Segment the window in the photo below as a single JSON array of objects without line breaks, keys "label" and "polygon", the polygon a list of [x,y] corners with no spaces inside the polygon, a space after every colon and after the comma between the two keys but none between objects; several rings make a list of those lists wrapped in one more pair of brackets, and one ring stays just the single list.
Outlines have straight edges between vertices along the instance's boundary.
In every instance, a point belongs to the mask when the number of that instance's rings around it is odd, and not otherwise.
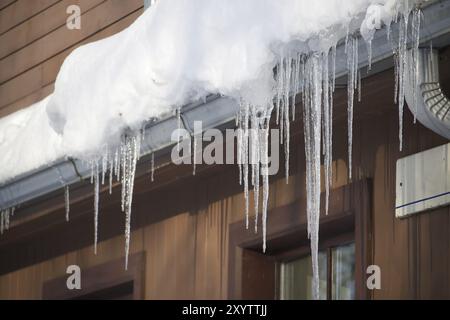
[{"label": "window", "polygon": [[[310,252],[310,244],[307,236],[306,209],[303,202],[299,200],[288,205],[271,209],[270,216],[272,222],[267,234],[267,252],[261,255],[261,237],[241,227],[245,221],[237,221],[229,226],[229,242],[228,299],[311,299],[311,280],[312,276]],[[321,285],[320,290],[322,299],[354,299],[363,300],[373,297],[366,285],[366,270],[372,261],[372,238],[370,188],[370,181],[365,180],[331,190],[330,196],[330,209],[328,215],[320,218],[319,267]]]},{"label": "window", "polygon": [[[330,299],[343,300],[355,298],[355,249],[354,242],[346,245],[332,247],[319,252],[319,289],[320,299]],[[279,281],[280,299],[286,299],[301,300],[312,299],[312,271],[311,256],[309,255],[293,260],[280,263]]]},{"label": "window", "polygon": [[346,300],[355,298],[355,247],[354,242],[348,245],[336,247],[331,249],[332,253],[331,261],[332,261],[332,278],[331,296],[333,300]]}]

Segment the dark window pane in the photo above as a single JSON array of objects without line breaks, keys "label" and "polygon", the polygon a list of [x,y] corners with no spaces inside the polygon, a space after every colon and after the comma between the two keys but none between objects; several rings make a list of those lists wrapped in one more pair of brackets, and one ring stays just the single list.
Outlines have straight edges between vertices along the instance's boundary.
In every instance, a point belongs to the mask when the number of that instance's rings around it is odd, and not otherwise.
[{"label": "dark window pane", "polygon": [[[303,258],[281,264],[280,269],[280,299],[287,300],[306,300],[312,299],[312,266],[311,255]],[[320,299],[326,299],[327,295],[327,257],[326,252],[319,252],[319,256],[318,258],[319,262],[320,294]]]},{"label": "dark window pane", "polygon": [[332,299],[341,300],[355,299],[355,249],[354,242],[348,245],[336,247],[332,249]]}]

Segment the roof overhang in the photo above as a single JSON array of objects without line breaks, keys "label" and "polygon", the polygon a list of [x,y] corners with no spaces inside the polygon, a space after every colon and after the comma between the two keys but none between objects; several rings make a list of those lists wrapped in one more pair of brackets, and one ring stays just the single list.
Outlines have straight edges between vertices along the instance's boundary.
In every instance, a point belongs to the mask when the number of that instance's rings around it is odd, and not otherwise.
[{"label": "roof overhang", "polygon": [[[29,173],[19,176],[12,180],[0,185],[0,209],[16,207],[30,202],[34,203],[68,185],[73,185],[82,182],[91,175],[91,169],[87,164],[75,159],[61,159],[61,160]],[[181,116],[183,120],[183,125],[189,132],[193,131],[193,121],[202,121],[203,129],[216,128],[221,129],[235,127],[235,116],[239,108],[238,102],[230,98],[213,95],[209,97],[204,101],[186,105],[181,108]],[[434,48],[444,47],[450,45],[450,0],[433,2],[423,9],[424,21],[421,28],[421,45],[429,45],[431,41]],[[157,168],[165,164],[157,159],[168,159],[161,156],[167,153],[174,144],[171,138],[171,134],[178,126],[177,116],[173,115],[157,121],[148,122],[145,126],[145,135],[141,147],[141,163],[148,161],[149,154],[154,153]],[[369,63],[365,41],[359,41],[359,67],[363,69],[363,77],[371,76],[393,67],[393,52],[391,43],[387,39],[387,31],[385,27],[376,32],[372,44],[372,67],[370,71],[364,72]],[[340,42],[336,51],[336,76],[338,84],[345,79],[347,68],[344,40]],[[390,31],[394,35],[398,33],[398,24],[393,24]]]}]

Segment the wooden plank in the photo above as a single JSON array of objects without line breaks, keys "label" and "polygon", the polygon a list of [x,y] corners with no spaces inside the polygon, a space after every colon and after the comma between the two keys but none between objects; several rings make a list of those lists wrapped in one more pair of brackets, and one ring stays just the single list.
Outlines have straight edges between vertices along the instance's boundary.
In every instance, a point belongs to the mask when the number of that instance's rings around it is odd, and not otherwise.
[{"label": "wooden plank", "polygon": [[60,27],[65,25],[68,16],[65,9],[70,5],[79,5],[82,14],[106,0],[63,0],[50,7],[46,10],[36,15],[0,36],[0,59],[24,47],[30,43]]},{"label": "wooden plank", "polygon": [[275,280],[276,261],[269,256],[250,250],[244,250],[242,260],[243,265],[242,270],[242,299],[247,300],[267,300],[276,299],[275,294],[276,278]]},{"label": "wooden plank", "polygon": [[[76,48],[84,44],[102,39],[121,31],[134,22],[137,17],[141,14],[140,10],[125,17],[106,28],[75,45],[65,50],[57,55],[9,81],[0,86],[0,117],[18,110],[42,99],[42,94],[38,95],[32,95],[37,91],[48,86],[54,82],[60,67],[67,56]],[[31,95],[36,98],[34,101],[32,97],[25,98]]]},{"label": "wooden plank", "polygon": [[1,34],[23,22],[35,15],[45,10],[60,0],[35,0],[31,1],[27,0],[18,0],[0,11],[0,34]]},{"label": "wooden plank", "polygon": [[8,105],[3,108],[0,108],[0,118],[17,111],[21,109],[25,108],[45,98],[54,91],[54,83],[50,83],[52,84],[47,85],[16,101]]},{"label": "wooden plank", "polygon": [[3,9],[17,1],[18,0],[0,0],[0,10],[4,10]]},{"label": "wooden plank", "polygon": [[110,0],[102,4],[87,12],[81,16],[82,26],[80,30],[70,30],[63,26],[36,41],[15,53],[6,57],[0,61],[0,83],[3,83],[17,76],[44,61],[56,55],[64,50],[114,23],[121,18],[143,7],[142,0],[130,0],[126,1],[116,0]]}]

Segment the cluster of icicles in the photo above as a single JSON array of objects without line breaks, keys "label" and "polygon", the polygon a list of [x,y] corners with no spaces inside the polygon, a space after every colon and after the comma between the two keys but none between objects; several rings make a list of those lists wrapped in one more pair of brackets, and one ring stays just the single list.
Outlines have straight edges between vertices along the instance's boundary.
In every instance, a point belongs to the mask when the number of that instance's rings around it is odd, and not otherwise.
[{"label": "cluster of icicles", "polygon": [[[285,175],[288,182],[289,168],[289,132],[290,124],[295,118],[296,95],[301,92],[306,164],[307,230],[311,245],[312,266],[313,272],[312,294],[315,299],[320,298],[319,285],[318,253],[320,205],[321,193],[321,163],[323,158],[325,197],[325,214],[328,214],[329,193],[332,181],[332,143],[333,93],[335,89],[335,80],[336,44],[324,52],[312,52],[308,54],[291,52],[281,57],[276,67],[275,77],[277,85],[273,104],[265,106],[257,106],[241,101],[237,124],[242,131],[238,137],[238,163],[240,163],[240,182],[244,185],[246,220],[246,225],[248,229],[249,213],[249,188],[253,186],[255,209],[255,233],[257,229],[260,193],[260,180],[262,180],[262,210],[263,251],[266,251],[266,233],[269,184],[267,173],[269,123],[274,112],[276,123],[280,128],[280,136],[285,152]],[[418,7],[397,14],[393,21],[399,24],[398,42],[392,42],[389,25],[387,38],[393,45],[395,64],[395,100],[399,108],[399,131],[400,151],[402,148],[402,123],[405,92],[405,79],[408,72],[414,89],[418,80],[418,55],[421,12]],[[352,179],[352,161],[353,109],[355,98],[361,100],[361,73],[358,54],[359,49],[358,36],[348,34],[345,40],[345,51],[347,55],[348,143],[348,176]],[[367,40],[369,71],[372,57],[371,40]],[[408,48],[408,34],[412,39],[411,60],[407,60]],[[408,21],[412,15],[411,28]]]},{"label": "cluster of icicles", "polygon": [[[121,183],[121,210],[125,215],[125,269],[128,265],[128,263],[131,229],[131,215],[134,181],[137,162],[140,156],[140,144],[145,134],[144,130],[139,133],[125,136],[120,146],[110,153],[108,148],[105,148],[102,156],[98,159],[89,161],[91,172],[90,184],[94,184],[94,253],[97,254],[98,231],[99,199],[100,191],[100,186],[105,184],[107,180],[109,184],[109,194],[112,193],[113,184],[115,180]],[[65,208],[66,220],[69,221],[70,205],[69,187],[65,186]],[[153,182],[154,170],[154,154],[152,154],[151,177]]]},{"label": "cluster of icicles", "polygon": [[[249,229],[249,190],[253,187],[255,217],[253,230],[258,231],[259,207],[261,207],[263,242],[263,251],[266,250],[267,213],[269,194],[268,156],[269,152],[269,128],[273,113],[280,128],[280,143],[284,144],[286,181],[289,175],[289,154],[290,122],[295,119],[296,96],[300,92],[303,108],[304,138],[306,159],[307,229],[311,244],[313,276],[313,298],[319,299],[318,247],[321,187],[321,162],[323,157],[325,189],[325,213],[328,214],[328,200],[332,179],[332,143],[333,93],[335,89],[335,76],[336,44],[324,52],[312,52],[307,54],[290,51],[280,58],[275,69],[276,91],[273,104],[262,106],[255,106],[241,99],[239,112],[236,118],[239,129],[237,138],[238,146],[237,161],[239,165],[240,181],[244,188],[245,198],[245,226]],[[121,183],[121,209],[125,216],[125,267],[127,267],[130,241],[130,229],[133,189],[136,165],[140,155],[140,143],[146,133],[142,130],[137,133],[125,136],[120,146],[112,151],[106,147],[99,159],[90,161],[91,173],[91,181],[94,185],[94,251],[97,252],[99,203],[100,186],[109,180],[109,191],[111,195],[114,179]],[[394,19],[399,25],[398,41],[392,41],[388,24],[388,40],[392,42],[395,60],[395,99],[399,108],[399,130],[400,150],[402,146],[402,124],[405,89],[405,78],[408,71],[414,89],[418,78],[418,54],[421,13],[419,8],[398,13]],[[359,100],[361,96],[361,74],[358,64],[358,36],[348,34],[345,40],[345,51],[347,55],[348,131],[348,173],[351,180],[352,166],[352,143],[353,109],[356,92]],[[9,217],[14,214],[14,207],[0,212],[1,232],[9,227]],[[66,220],[69,221],[70,203],[68,185],[64,191]],[[411,59],[407,59],[408,47],[408,35],[412,40]],[[193,156],[195,157],[198,137],[193,136]],[[371,41],[368,41],[369,69],[371,65]],[[151,179],[153,182],[154,168],[154,154],[152,154]],[[262,203],[260,206],[260,188],[262,184]]]}]

